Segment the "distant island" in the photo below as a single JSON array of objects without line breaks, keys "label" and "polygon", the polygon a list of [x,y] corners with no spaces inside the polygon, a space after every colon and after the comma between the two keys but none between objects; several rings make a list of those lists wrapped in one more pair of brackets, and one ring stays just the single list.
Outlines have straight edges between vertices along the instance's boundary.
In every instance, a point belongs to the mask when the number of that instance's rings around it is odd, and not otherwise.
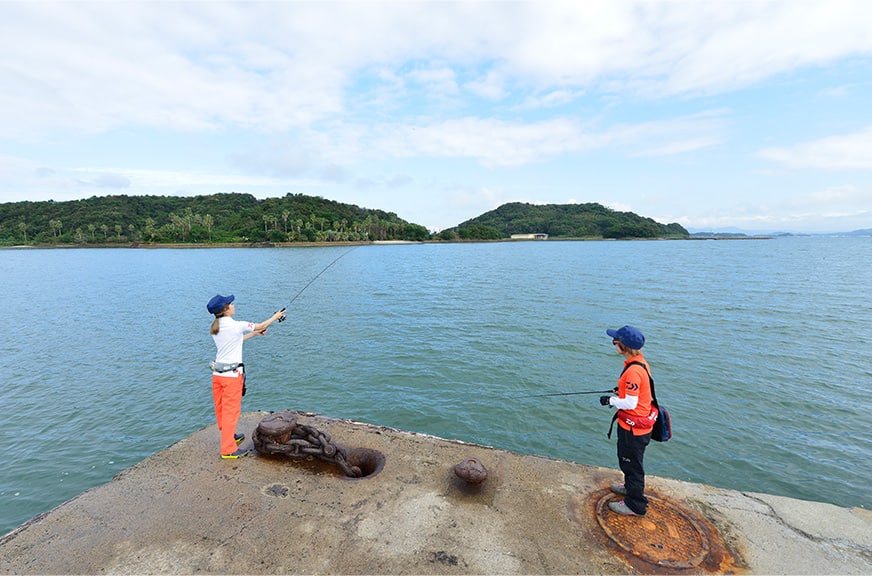
[{"label": "distant island", "polygon": [[454,230],[462,238],[469,237],[491,239],[509,238],[513,235],[542,234],[552,238],[602,238],[617,239],[640,238],[688,238],[689,232],[678,223],[664,225],[631,212],[619,212],[596,203],[572,204],[552,204],[538,205],[516,202],[505,204],[496,209],[462,223]]},{"label": "distant island", "polygon": [[25,201],[0,204],[0,246],[35,245],[101,246],[141,244],[150,245],[183,244],[201,245],[224,244],[245,244],[262,245],[307,242],[442,241],[496,240],[528,236],[569,239],[689,238],[689,232],[679,224],[662,224],[630,212],[619,212],[596,203],[535,205],[524,203],[509,203],[449,229],[434,234],[421,225],[405,221],[392,212],[363,208],[318,197],[295,194],[260,200],[246,193],[225,193],[193,197],[116,195],[68,201]]}]

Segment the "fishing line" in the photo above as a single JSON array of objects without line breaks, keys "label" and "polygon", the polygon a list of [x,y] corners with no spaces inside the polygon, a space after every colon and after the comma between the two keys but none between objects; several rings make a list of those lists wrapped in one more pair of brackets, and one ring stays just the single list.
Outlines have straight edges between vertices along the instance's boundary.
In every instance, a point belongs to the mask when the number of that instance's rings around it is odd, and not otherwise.
[{"label": "fishing line", "polygon": [[289,307],[304,291],[328,269],[336,263],[340,259],[357,246],[353,246],[341,254],[326,266],[314,277],[292,298],[288,304]]}]

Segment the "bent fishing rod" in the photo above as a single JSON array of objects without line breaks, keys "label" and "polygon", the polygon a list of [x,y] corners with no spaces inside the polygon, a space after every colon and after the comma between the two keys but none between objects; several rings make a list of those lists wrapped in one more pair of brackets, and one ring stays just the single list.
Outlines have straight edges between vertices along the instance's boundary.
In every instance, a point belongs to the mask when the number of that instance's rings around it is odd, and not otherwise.
[{"label": "bent fishing rod", "polygon": [[[300,290],[297,293],[290,301],[288,304],[288,307],[313,283],[328,269],[333,266],[336,262],[356,247],[357,246],[352,246],[337,257],[326,266],[314,277]],[[280,322],[285,319],[283,314],[283,318],[279,320]]]},{"label": "bent fishing rod", "polygon": [[280,310],[281,314],[280,318],[278,320],[279,323],[283,322],[287,317],[286,312],[287,307],[291,305],[312,283],[332,266],[340,259],[357,246],[353,246],[345,251],[327,265],[300,290],[297,293],[290,301],[287,305]]}]

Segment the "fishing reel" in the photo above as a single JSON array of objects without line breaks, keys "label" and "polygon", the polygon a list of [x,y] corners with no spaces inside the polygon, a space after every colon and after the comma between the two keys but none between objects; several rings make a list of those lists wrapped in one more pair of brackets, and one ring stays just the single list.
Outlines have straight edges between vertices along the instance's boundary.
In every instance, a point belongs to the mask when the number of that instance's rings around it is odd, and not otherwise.
[{"label": "fishing reel", "polygon": [[285,313],[286,308],[283,308],[279,311],[281,312],[281,316],[278,318],[278,322],[280,323],[284,321],[286,318],[286,311]]}]

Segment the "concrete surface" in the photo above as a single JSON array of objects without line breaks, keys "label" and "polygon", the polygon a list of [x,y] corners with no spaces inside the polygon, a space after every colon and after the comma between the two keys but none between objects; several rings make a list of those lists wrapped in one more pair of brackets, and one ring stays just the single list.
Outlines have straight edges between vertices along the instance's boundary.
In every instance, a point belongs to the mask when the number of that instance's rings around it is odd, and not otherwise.
[{"label": "concrete surface", "polygon": [[[212,425],[117,475],[111,482],[86,492],[0,538],[0,574],[287,573],[326,574],[597,574],[726,572],[764,574],[872,574],[872,512],[762,494],[746,493],[655,477],[647,479],[652,494],[696,515],[726,547],[728,559],[682,571],[649,564],[618,548],[597,521],[595,507],[609,483],[622,479],[619,471],[514,453],[361,423],[302,413],[298,421],[328,433],[337,445],[376,449],[385,455],[384,469],[369,478],[349,479],[336,474],[326,465],[255,455],[232,462],[217,456],[218,432]],[[472,488],[453,476],[453,465],[471,456],[479,459],[491,473],[484,484]],[[251,447],[251,432],[266,413],[245,413],[238,428],[248,436],[242,447]]]}]

